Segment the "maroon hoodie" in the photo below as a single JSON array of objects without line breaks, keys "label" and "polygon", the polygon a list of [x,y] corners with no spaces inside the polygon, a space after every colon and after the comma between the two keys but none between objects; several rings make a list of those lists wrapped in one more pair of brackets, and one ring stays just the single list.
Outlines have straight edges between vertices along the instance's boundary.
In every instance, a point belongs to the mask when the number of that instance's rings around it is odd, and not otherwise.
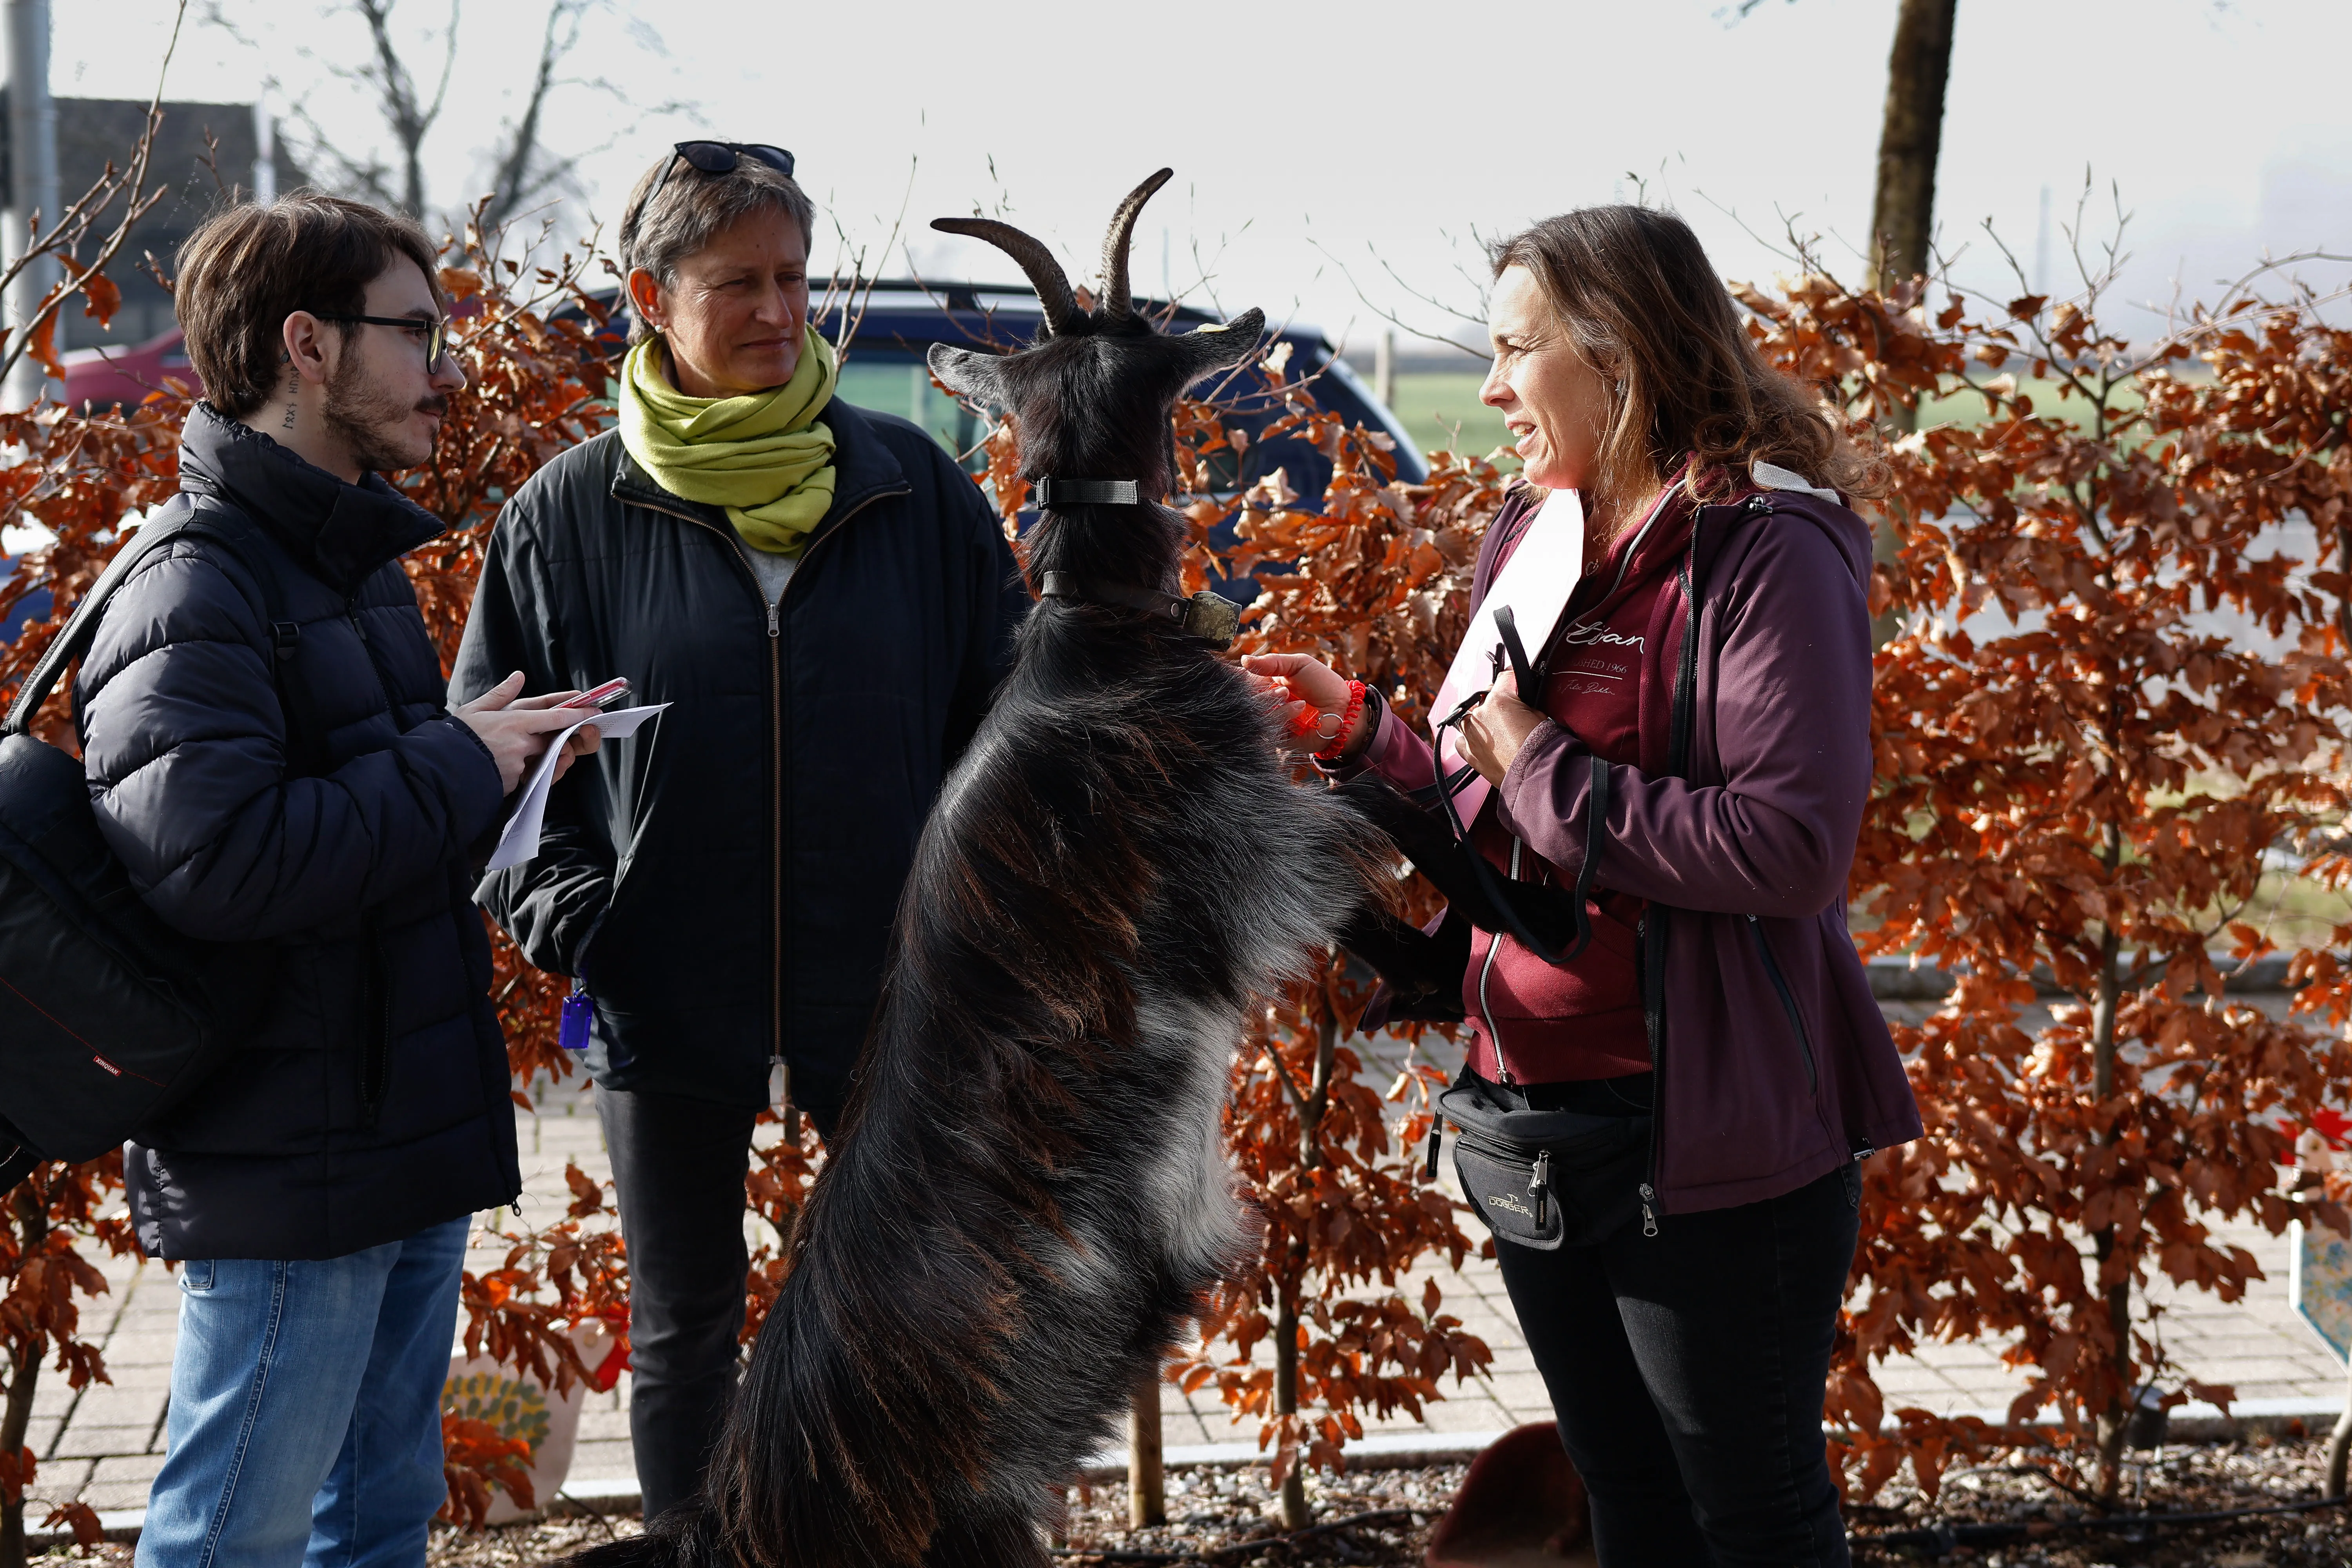
[{"label": "maroon hoodie", "polygon": [[[1870,713],[1872,652],[1865,595],[1872,552],[1867,527],[1847,508],[1799,490],[1765,490],[1697,510],[1675,587],[1663,596],[1642,653],[1638,764],[1612,764],[1599,884],[1642,900],[1639,965],[1657,1095],[1654,1185],[1665,1213],[1696,1212],[1768,1199],[1796,1189],[1860,1155],[1920,1136],[1918,1107],[1846,927],[1845,885],[1872,778]],[[1571,886],[1584,860],[1592,754],[1568,729],[1548,721],[1528,738],[1483,814]],[[1385,712],[1361,762],[1409,790],[1431,782],[1428,745]],[[1473,584],[1474,608],[1493,579],[1499,547],[1514,536],[1537,498],[1517,489],[1489,529]]]}]

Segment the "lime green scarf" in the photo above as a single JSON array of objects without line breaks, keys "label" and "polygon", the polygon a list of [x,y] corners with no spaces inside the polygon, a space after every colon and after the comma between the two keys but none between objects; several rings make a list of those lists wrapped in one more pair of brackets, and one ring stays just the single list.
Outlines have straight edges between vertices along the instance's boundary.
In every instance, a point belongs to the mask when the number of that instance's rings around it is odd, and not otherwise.
[{"label": "lime green scarf", "polygon": [[672,385],[664,371],[664,342],[656,336],[630,350],[624,363],[619,427],[625,450],[661,485],[684,500],[722,507],[745,542],[766,552],[795,556],[829,508],[835,491],[834,436],[816,417],[829,405],[836,381],[836,362],[831,346],[810,327],[795,374],[783,386],[759,393],[715,399],[688,396]]}]

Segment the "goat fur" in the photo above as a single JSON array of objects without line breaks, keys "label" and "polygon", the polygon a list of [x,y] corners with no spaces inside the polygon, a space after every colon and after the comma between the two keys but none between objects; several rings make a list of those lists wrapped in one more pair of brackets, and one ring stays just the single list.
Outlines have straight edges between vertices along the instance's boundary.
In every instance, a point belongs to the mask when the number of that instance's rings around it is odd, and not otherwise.
[{"label": "goat fur", "polygon": [[[1255,1244],[1221,1146],[1221,1105],[1248,1009],[1303,969],[1367,904],[1380,837],[1341,794],[1295,783],[1273,706],[1207,644],[1160,618],[1066,599],[1043,600],[1018,632],[1017,663],[927,823],[898,914],[894,959],[839,1142],[794,1231],[792,1270],[751,1351],[701,1499],[650,1523],[646,1535],[584,1553],[580,1568],[872,1568],[1046,1563],[1042,1531],[1083,1459],[1108,1441],[1139,1377],[1157,1367],[1204,1289],[1247,1263]],[[1124,296],[1127,231],[1165,170],[1128,198],[1112,227],[1105,300],[1083,315],[1051,255],[1026,236],[981,219],[934,225],[996,240],[1029,269],[1048,309],[1040,341],[1009,356],[935,348],[931,365],[947,384],[1013,414],[1024,476],[1137,479],[1148,498],[1174,489],[1171,405],[1189,384],[1255,351],[1261,313],[1179,337],[1157,332]],[[1173,511],[1151,502],[1049,510],[1028,536],[1028,569],[1176,592],[1183,527]]]}]

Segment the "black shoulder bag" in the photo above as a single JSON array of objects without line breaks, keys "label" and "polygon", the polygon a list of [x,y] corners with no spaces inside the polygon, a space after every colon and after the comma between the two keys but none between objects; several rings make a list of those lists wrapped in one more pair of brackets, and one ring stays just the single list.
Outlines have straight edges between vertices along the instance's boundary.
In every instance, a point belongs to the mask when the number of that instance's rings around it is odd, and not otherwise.
[{"label": "black shoulder bag", "polygon": [[32,719],[69,665],[89,647],[106,602],[148,552],[184,534],[202,534],[237,557],[263,586],[273,673],[281,672],[299,637],[263,551],[240,548],[236,530],[198,518],[194,500],[156,519],[122,548],[23,683],[0,729],[0,1193],[10,1189],[39,1161],[87,1162],[133,1139],[187,1094],[260,1015],[275,969],[274,943],[202,942],[166,925],[140,898],[97,825],[81,761],[28,733]]}]

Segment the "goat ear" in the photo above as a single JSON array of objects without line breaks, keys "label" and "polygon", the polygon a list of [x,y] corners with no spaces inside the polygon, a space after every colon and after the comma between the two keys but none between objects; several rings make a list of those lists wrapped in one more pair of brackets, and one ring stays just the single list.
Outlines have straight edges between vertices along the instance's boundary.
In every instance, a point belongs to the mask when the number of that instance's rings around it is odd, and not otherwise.
[{"label": "goat ear", "polygon": [[1263,312],[1254,307],[1223,325],[1202,326],[1172,340],[1185,350],[1187,384],[1215,371],[1242,363],[1256,352],[1265,323]]},{"label": "goat ear", "polygon": [[936,342],[928,350],[927,360],[932,374],[953,393],[978,402],[1001,408],[1010,405],[1004,390],[1003,356],[975,352]]}]

